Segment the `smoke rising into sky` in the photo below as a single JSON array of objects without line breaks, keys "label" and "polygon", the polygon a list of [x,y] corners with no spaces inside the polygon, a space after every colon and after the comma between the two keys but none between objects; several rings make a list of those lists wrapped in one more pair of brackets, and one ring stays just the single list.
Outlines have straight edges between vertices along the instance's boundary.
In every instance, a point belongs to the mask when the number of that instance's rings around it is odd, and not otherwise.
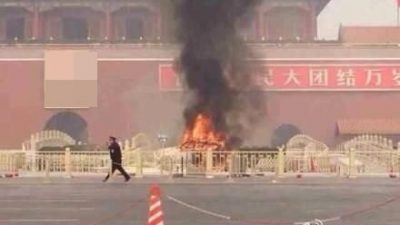
[{"label": "smoke rising into sky", "polygon": [[262,105],[258,99],[257,92],[251,91],[250,71],[244,59],[251,54],[243,43],[236,31],[237,23],[242,16],[258,3],[254,0],[232,0],[228,1],[208,0],[174,0],[178,26],[178,38],[183,47],[178,62],[178,68],[183,75],[186,86],[186,91],[193,97],[185,108],[184,115],[187,127],[193,126],[194,119],[200,112],[210,117],[216,131],[226,134],[228,138],[228,145],[235,146],[239,145],[244,137],[250,124],[255,122]]}]

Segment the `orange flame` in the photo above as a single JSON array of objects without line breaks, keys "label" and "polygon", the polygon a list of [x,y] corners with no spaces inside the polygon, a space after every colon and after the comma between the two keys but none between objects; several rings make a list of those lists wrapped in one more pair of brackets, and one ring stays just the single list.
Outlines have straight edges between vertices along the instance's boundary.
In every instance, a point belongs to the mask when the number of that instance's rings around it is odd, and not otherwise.
[{"label": "orange flame", "polygon": [[183,136],[183,140],[181,146],[181,150],[209,150],[207,149],[216,150],[220,150],[224,149],[225,145],[225,136],[221,133],[216,132],[213,125],[211,119],[207,115],[203,114],[198,114],[195,119],[193,128],[186,128]]}]

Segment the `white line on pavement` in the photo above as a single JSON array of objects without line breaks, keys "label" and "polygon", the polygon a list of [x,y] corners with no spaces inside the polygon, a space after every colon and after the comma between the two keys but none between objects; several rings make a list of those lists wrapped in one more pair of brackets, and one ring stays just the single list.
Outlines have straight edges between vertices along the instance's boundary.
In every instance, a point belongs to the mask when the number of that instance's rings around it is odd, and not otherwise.
[{"label": "white line on pavement", "polygon": [[176,203],[191,209],[209,215],[220,218],[227,220],[231,220],[231,217],[216,213],[203,209],[200,208],[189,204],[179,200],[170,196],[167,196],[167,198]]},{"label": "white line on pavement", "polygon": [[80,222],[80,220],[76,219],[0,219],[0,222],[17,223],[54,223],[67,223],[76,222]]},{"label": "white line on pavement", "polygon": [[59,203],[83,203],[88,201],[86,200],[77,200],[59,199],[0,199],[0,202],[45,202],[50,203],[54,202]]},{"label": "white line on pavement", "polygon": [[2,207],[1,209],[0,207],[0,212],[3,211],[32,211],[41,210],[46,211],[44,210],[65,211],[90,211],[95,209],[93,208],[64,208],[46,207],[37,207],[39,208],[32,207],[28,208],[12,207]]}]

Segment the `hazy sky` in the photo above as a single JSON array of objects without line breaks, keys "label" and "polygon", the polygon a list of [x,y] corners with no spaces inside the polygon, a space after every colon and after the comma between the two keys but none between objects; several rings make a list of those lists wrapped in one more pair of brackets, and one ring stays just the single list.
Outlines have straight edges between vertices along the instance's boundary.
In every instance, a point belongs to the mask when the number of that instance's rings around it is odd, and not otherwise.
[{"label": "hazy sky", "polygon": [[387,25],[392,26],[397,24],[397,0],[332,0],[321,13],[318,19],[318,26],[319,37],[322,39],[337,39],[338,31],[340,24],[345,25]]}]

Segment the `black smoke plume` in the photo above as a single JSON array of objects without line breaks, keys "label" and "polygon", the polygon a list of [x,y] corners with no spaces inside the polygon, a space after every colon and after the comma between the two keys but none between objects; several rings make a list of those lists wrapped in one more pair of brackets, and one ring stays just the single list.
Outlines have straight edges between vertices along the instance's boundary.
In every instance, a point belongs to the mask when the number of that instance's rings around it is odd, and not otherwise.
[{"label": "black smoke plume", "polygon": [[237,26],[243,16],[255,7],[257,0],[172,0],[175,7],[178,25],[178,39],[182,45],[182,50],[178,62],[178,69],[185,83],[187,89],[193,97],[184,111],[185,122],[187,127],[192,127],[196,115],[203,113],[210,117],[214,125],[214,129],[227,135],[228,146],[237,147],[249,131],[251,124],[255,122],[262,111],[262,102],[258,97],[258,93],[252,85],[249,66],[246,60],[251,54],[237,32]]}]

